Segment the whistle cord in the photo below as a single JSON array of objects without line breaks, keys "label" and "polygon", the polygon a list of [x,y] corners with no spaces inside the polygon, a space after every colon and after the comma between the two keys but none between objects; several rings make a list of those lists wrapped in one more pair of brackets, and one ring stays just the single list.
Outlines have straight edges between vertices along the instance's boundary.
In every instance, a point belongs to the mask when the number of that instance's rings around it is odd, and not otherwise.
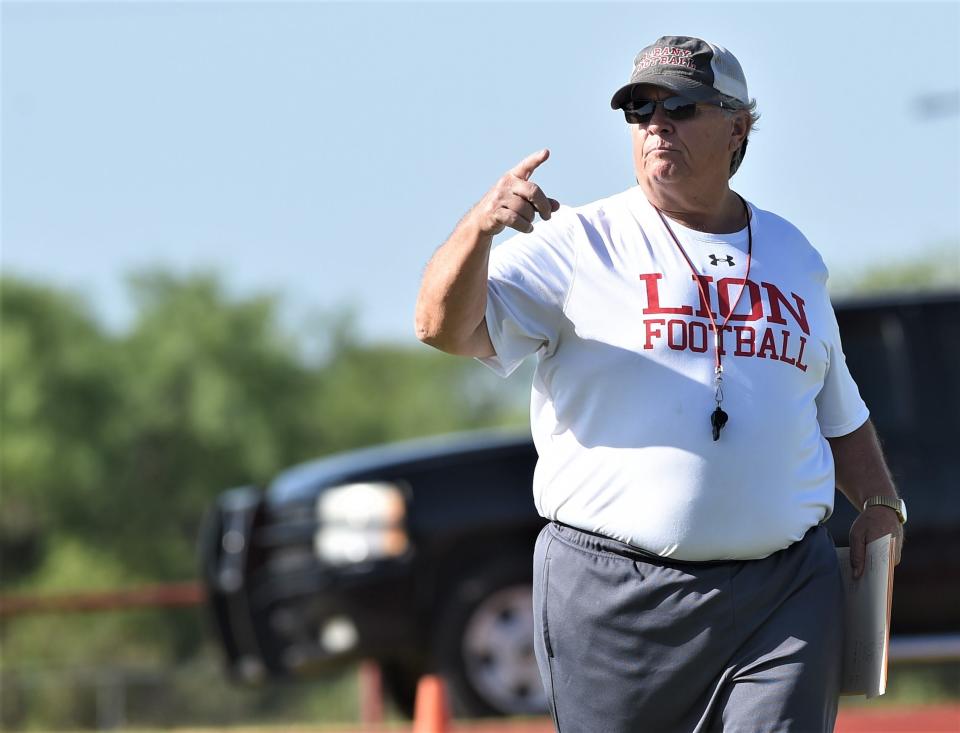
[{"label": "whistle cord", "polygon": [[748,237],[748,245],[746,271],[738,293],[723,322],[718,329],[702,279],[692,261],[660,210],[654,206],[665,228],[688,264],[699,289],[701,300],[714,331],[715,383],[715,395],[716,409],[711,413],[710,420],[714,442],[719,440],[720,432],[730,418],[721,406],[723,399],[723,376],[722,355],[720,351],[720,333],[728,324],[742,296],[749,278],[752,256],[752,229],[749,207],[741,195],[735,193],[743,205],[746,218]]}]

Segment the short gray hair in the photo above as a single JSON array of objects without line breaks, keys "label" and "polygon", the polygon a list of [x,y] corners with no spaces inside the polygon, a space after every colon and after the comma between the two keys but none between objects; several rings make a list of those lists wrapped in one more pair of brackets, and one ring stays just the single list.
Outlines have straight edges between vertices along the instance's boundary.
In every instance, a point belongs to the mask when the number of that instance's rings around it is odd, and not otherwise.
[{"label": "short gray hair", "polygon": [[729,175],[732,178],[739,168],[745,155],[748,143],[750,133],[755,129],[756,124],[760,118],[760,114],[757,110],[757,103],[755,99],[751,99],[749,103],[745,103],[732,97],[721,95],[719,100],[722,104],[722,109],[727,110],[732,112],[745,111],[749,112],[749,119],[747,135],[739,149],[735,151],[731,159]]}]

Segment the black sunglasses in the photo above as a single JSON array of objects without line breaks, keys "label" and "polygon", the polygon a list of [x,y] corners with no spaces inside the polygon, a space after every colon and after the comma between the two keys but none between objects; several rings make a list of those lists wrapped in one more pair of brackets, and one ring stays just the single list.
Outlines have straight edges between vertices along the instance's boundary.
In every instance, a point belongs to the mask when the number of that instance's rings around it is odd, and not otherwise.
[{"label": "black sunglasses", "polygon": [[[623,108],[626,121],[630,124],[645,124],[649,123],[655,112],[657,104],[661,106],[667,118],[673,121],[679,121],[691,119],[695,116],[698,102],[682,96],[675,96],[660,100],[633,100],[627,103]],[[704,103],[723,107],[722,102],[716,101]]]}]

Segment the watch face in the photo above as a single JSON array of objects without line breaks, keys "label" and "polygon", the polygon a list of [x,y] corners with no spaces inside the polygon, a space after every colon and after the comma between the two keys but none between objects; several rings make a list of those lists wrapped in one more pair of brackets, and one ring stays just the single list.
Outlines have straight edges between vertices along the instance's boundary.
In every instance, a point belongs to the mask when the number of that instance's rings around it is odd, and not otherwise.
[{"label": "watch face", "polygon": [[900,514],[900,518],[901,524],[905,524],[907,520],[907,510],[905,502],[902,500],[898,500],[899,506],[898,514]]}]

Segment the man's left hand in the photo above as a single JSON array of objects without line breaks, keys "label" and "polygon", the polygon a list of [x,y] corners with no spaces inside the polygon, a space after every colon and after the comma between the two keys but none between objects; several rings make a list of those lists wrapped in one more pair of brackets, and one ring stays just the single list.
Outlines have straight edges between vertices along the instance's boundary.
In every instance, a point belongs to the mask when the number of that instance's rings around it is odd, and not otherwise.
[{"label": "man's left hand", "polygon": [[[883,458],[881,448],[871,421],[868,419],[857,429],[846,435],[828,439],[834,460],[838,488],[844,493],[854,506],[860,509],[868,497],[881,495],[896,498],[896,493],[890,473]],[[890,533],[893,537],[895,548],[895,563],[899,565],[903,543],[903,529],[896,511],[881,505],[864,509],[852,525],[849,536],[850,559],[854,577],[859,579],[864,569],[867,543]]]},{"label": "man's left hand", "polygon": [[861,512],[852,525],[849,534],[850,559],[855,579],[859,578],[863,572],[865,563],[866,545],[870,542],[890,533],[893,537],[895,552],[895,564],[899,564],[904,539],[903,528],[895,511],[884,506],[872,506]]}]

